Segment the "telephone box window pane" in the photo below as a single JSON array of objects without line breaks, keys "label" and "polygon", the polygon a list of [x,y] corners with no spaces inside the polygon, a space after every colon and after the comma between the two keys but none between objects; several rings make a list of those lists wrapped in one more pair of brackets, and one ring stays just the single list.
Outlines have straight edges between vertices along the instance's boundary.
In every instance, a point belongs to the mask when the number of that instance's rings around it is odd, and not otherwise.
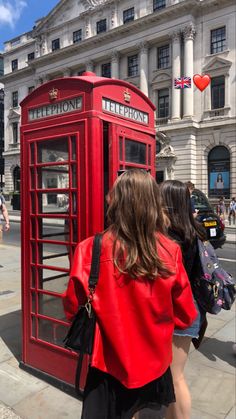
[{"label": "telephone box window pane", "polygon": [[119,137],[119,159],[122,160],[123,160],[123,138],[121,137]]},{"label": "telephone box window pane", "polygon": [[51,295],[50,295],[39,293],[38,296],[38,314],[40,314],[53,318],[61,320],[66,320],[66,319],[61,298]]},{"label": "telephone box window pane", "polygon": [[36,258],[37,260],[36,255],[36,246],[35,242],[31,242],[31,259],[32,263],[36,263]]},{"label": "telephone box window pane", "polygon": [[68,331],[68,327],[65,326],[48,320],[42,319],[38,319],[39,330],[38,334],[39,332],[38,338],[47,342],[60,346],[64,347],[64,343],[63,340],[65,337]]},{"label": "telephone box window pane", "polygon": [[34,164],[35,160],[34,159],[34,143],[31,143],[30,146],[30,164]]},{"label": "telephone box window pane", "polygon": [[66,138],[59,138],[61,139],[57,139],[50,141],[43,141],[38,143],[38,162],[40,163],[55,162],[64,161],[68,161],[68,139]]},{"label": "telephone box window pane", "polygon": [[31,309],[32,313],[36,313],[36,296],[35,292],[31,292]]},{"label": "telephone box window pane", "polygon": [[131,140],[126,139],[125,142],[125,161],[130,162],[132,162],[142,164],[146,164],[146,144]]},{"label": "telephone box window pane", "polygon": [[32,167],[30,170],[30,189],[35,189],[35,181],[34,170]]},{"label": "telephone box window pane", "polygon": [[66,245],[61,245],[46,243],[39,243],[39,263],[44,265],[69,269],[68,249]]},{"label": "telephone box window pane", "polygon": [[35,194],[32,192],[31,191],[30,196],[31,200],[30,198],[31,206],[31,214],[35,214],[35,201],[34,197],[35,199]]},{"label": "telephone box window pane", "polygon": [[[57,166],[50,166],[38,168],[38,177],[37,175],[38,187],[40,189],[48,189],[52,188],[61,189],[65,189],[69,188],[69,169],[67,165],[61,165]],[[59,197],[59,193],[57,199],[58,205],[65,206],[69,204],[66,201],[62,199],[60,201]]]},{"label": "telephone box window pane", "polygon": [[69,279],[69,274],[67,273],[54,270],[45,269],[39,268],[39,275],[40,279],[39,284],[39,288],[49,291],[50,291],[58,293],[62,293],[66,290]]},{"label": "telephone box window pane", "polygon": [[30,235],[31,239],[35,239],[36,237],[36,231],[35,218],[31,218],[31,230]]},{"label": "telephone box window pane", "polygon": [[39,229],[38,227],[39,235],[39,239],[44,239],[54,241],[66,242],[69,241],[69,233],[66,226],[68,223],[67,224],[67,219],[55,219],[43,218],[38,220]]},{"label": "telephone box window pane", "polygon": [[36,338],[36,319],[33,315],[31,318],[31,336],[35,338]]},{"label": "telephone box window pane", "polygon": [[[68,207],[66,206],[62,206],[60,202],[61,202],[61,196],[62,194],[53,192],[52,193],[48,192],[49,193],[38,193],[39,205],[39,212],[43,214],[55,214],[59,213],[64,214],[68,213]],[[63,202],[69,202],[69,194],[67,193],[63,193],[63,197]]]},{"label": "telephone box window pane", "polygon": [[77,168],[75,164],[74,163],[71,167],[72,177],[72,188],[76,188],[77,186],[77,170],[76,170]]},{"label": "telephone box window pane", "polygon": [[36,287],[36,269],[33,265],[31,268],[31,287],[34,288]]}]

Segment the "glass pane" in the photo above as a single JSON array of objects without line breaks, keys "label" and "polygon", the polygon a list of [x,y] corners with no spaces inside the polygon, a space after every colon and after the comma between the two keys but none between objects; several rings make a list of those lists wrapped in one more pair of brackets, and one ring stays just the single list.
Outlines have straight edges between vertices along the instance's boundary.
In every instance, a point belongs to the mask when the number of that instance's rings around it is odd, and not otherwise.
[{"label": "glass pane", "polygon": [[146,144],[131,140],[126,139],[125,142],[125,161],[130,162],[132,162],[142,164],[146,164]]},{"label": "glass pane", "polygon": [[54,241],[58,241],[65,242],[69,240],[69,238],[68,219],[55,219],[45,218],[42,218],[38,219],[38,229],[39,235],[38,235],[40,239],[46,239]]},{"label": "glass pane", "polygon": [[69,188],[69,167],[66,165],[57,165],[59,166],[54,166],[38,168],[38,173],[37,178],[38,188],[43,189],[48,189],[52,188],[63,189]]},{"label": "glass pane", "polygon": [[72,138],[71,136],[72,151],[72,160],[76,160],[76,138],[74,135]]},{"label": "glass pane", "polygon": [[31,212],[33,214],[35,214],[35,194],[36,193],[32,192],[31,191],[30,196]]},{"label": "glass pane", "polygon": [[30,189],[35,189],[35,177],[34,170],[32,167],[30,170]]},{"label": "glass pane", "polygon": [[35,292],[31,292],[31,311],[34,313],[36,313],[36,296]]},{"label": "glass pane", "polygon": [[64,343],[63,340],[65,337],[68,331],[68,327],[67,327],[63,325],[52,322],[48,320],[40,319],[38,319],[39,329],[38,339],[39,338],[45,341],[64,347]]},{"label": "glass pane", "polygon": [[30,235],[32,239],[34,238],[35,240],[36,236],[36,225],[35,218],[31,218],[31,231]]},{"label": "glass pane", "polygon": [[31,143],[30,146],[30,164],[34,164],[35,163],[34,154],[34,143]]},{"label": "glass pane", "polygon": [[62,272],[53,270],[39,268],[39,288],[46,290],[55,292],[59,293],[63,293],[66,290],[69,279],[69,273]]},{"label": "glass pane", "polygon": [[77,186],[77,179],[76,166],[74,163],[71,167],[72,183],[72,188],[76,188]]},{"label": "glass pane", "polygon": [[119,159],[122,160],[123,160],[123,141],[122,137],[119,137]]},{"label": "glass pane", "polygon": [[68,140],[65,136],[65,138],[63,138],[38,142],[37,147],[37,155],[38,161],[39,163],[44,162],[49,162],[68,161]]},{"label": "glass pane", "polygon": [[31,336],[36,338],[36,318],[33,316],[31,316]]},{"label": "glass pane", "polygon": [[68,214],[69,193],[57,194],[59,193],[52,192],[48,192],[46,193],[38,193],[39,207],[39,213],[50,214],[55,213]]},{"label": "glass pane", "polygon": [[36,263],[36,246],[35,242],[31,242],[31,259],[32,263]]},{"label": "glass pane", "polygon": [[36,269],[33,265],[31,268],[31,275],[30,280],[31,278],[30,284],[32,288],[35,288],[36,286],[36,276],[37,274]]},{"label": "glass pane", "polygon": [[42,293],[38,294],[38,314],[41,314],[50,317],[66,321],[66,319],[61,298],[51,295],[41,294]]},{"label": "glass pane", "polygon": [[39,263],[44,265],[48,265],[56,267],[60,267],[62,268],[69,269],[68,247],[65,245],[61,245],[45,243],[40,243],[38,244],[39,252]]}]

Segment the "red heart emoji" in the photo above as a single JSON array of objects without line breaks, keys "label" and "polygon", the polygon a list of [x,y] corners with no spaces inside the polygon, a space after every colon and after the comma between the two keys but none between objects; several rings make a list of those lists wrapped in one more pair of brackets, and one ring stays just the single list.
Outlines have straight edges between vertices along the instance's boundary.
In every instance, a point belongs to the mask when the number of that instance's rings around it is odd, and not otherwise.
[{"label": "red heart emoji", "polygon": [[194,83],[199,90],[202,91],[209,85],[211,79],[209,75],[204,75],[204,76],[197,74],[193,76],[193,79]]}]

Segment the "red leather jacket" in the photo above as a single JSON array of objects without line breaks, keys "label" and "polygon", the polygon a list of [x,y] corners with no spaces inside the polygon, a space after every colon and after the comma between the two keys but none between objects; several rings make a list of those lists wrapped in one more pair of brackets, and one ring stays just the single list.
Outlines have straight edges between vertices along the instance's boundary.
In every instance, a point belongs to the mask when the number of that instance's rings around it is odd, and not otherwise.
[{"label": "red leather jacket", "polygon": [[[165,263],[175,274],[166,279],[159,278],[154,281],[141,278],[135,280],[126,275],[120,273],[114,266],[112,256],[112,239],[107,232],[103,237],[100,261],[100,274],[93,301],[93,307],[96,313],[97,321],[93,354],[91,361],[92,366],[112,375],[128,388],[136,388],[144,385],[162,375],[168,368],[172,360],[172,336],[174,327],[183,329],[191,325],[197,315],[188,278],[183,266],[181,252],[178,245],[163,235],[159,235],[157,245],[158,254]],[[85,302],[88,291],[88,279],[90,270],[93,238],[92,236],[78,245],[75,253],[73,266],[67,290],[63,299],[65,311],[68,319],[72,319],[78,309],[79,305]]]}]

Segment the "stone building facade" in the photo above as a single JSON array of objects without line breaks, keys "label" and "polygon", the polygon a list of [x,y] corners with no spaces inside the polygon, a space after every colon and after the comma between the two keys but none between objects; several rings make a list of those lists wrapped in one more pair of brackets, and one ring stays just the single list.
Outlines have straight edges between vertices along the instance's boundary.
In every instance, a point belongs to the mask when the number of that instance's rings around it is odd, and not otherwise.
[{"label": "stone building facade", "polygon": [[[178,179],[184,181],[190,180],[214,201],[221,193],[227,198],[236,195],[236,158],[235,125],[236,93],[235,42],[236,36],[235,19],[236,13],[234,0],[141,0],[137,2],[129,0],[61,0],[47,16],[36,22],[33,30],[5,43],[4,60],[4,75],[1,80],[5,87],[5,193],[19,189],[20,163],[20,102],[28,93],[41,84],[49,80],[60,77],[81,75],[84,70],[93,71],[100,76],[120,78],[132,83],[141,89],[156,104],[157,153],[156,157],[157,179]],[[201,92],[192,81],[195,74],[210,76],[211,81],[207,88]],[[184,88],[176,88],[174,84],[176,78],[178,84],[184,83],[191,86]],[[217,189],[216,184],[220,174],[224,183]],[[183,77],[189,78],[186,82]]]}]

